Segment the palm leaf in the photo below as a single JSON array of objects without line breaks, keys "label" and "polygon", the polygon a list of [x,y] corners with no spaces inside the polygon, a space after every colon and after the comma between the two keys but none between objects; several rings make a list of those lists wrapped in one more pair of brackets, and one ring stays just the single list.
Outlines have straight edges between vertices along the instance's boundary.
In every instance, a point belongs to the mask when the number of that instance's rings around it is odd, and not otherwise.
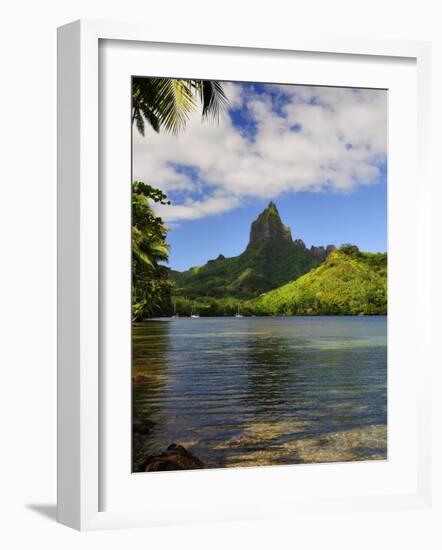
[{"label": "palm leaf", "polygon": [[144,136],[146,120],[154,130],[158,132],[162,126],[166,131],[176,134],[184,127],[190,114],[197,107],[197,98],[201,102],[203,118],[219,119],[220,112],[224,109],[228,102],[220,82],[207,80],[191,80],[164,78],[148,78],[134,77],[132,85],[132,122],[135,122],[139,132]]},{"label": "palm leaf", "polygon": [[[161,124],[159,119],[157,115],[149,108],[143,104],[141,108],[143,114],[146,119],[157,133],[160,131],[160,126]],[[144,136],[144,132],[142,135]]]},{"label": "palm leaf", "polygon": [[135,109],[134,110],[133,117],[133,121],[135,121],[137,129],[144,138],[145,132],[145,126],[143,117],[139,109],[137,108]]},{"label": "palm leaf", "polygon": [[184,127],[188,119],[189,114],[195,107],[195,100],[191,92],[188,82],[189,81],[165,78],[159,79],[152,79],[152,86],[156,88],[155,107],[155,112],[162,126],[171,133],[176,134]]},{"label": "palm leaf", "polygon": [[222,84],[217,81],[201,80],[197,88],[199,93],[202,105],[202,117],[206,119],[210,117],[218,121],[221,111],[224,110],[228,103],[228,100],[222,88]]}]

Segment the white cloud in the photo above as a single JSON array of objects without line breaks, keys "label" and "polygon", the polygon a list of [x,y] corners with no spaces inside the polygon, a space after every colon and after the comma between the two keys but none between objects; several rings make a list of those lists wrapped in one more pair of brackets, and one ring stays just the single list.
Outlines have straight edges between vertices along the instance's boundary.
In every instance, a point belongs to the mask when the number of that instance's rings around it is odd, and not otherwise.
[{"label": "white cloud", "polygon": [[188,199],[183,204],[163,205],[159,204],[155,205],[155,211],[166,220],[182,220],[197,219],[225,212],[239,206],[240,202],[237,197],[219,196],[208,196],[204,201],[199,201]]},{"label": "white cloud", "polygon": [[231,108],[239,108],[243,105],[244,99],[243,89],[242,85],[237,83],[231,82],[223,82],[223,89],[225,93],[229,100],[229,104]]},{"label": "white cloud", "polygon": [[[333,190],[337,192],[350,192],[359,186],[373,184],[379,175],[379,163],[386,159],[387,137],[387,97],[385,91],[295,86],[273,86],[267,89],[273,93],[257,93],[238,84],[226,83],[225,89],[233,108],[242,108],[256,130],[253,137],[236,127],[227,114],[221,118],[219,125],[201,121],[200,113],[196,112],[191,116],[185,131],[176,137],[163,132],[147,131],[145,139],[134,132],[134,177],[159,187],[167,192],[179,190],[184,198],[181,204],[161,208],[161,214],[166,220],[194,219],[212,215],[236,208],[249,197],[275,198],[284,192]],[[190,176],[188,171],[177,168],[177,164],[191,168],[197,178]],[[195,201],[196,192],[202,198]]]}]

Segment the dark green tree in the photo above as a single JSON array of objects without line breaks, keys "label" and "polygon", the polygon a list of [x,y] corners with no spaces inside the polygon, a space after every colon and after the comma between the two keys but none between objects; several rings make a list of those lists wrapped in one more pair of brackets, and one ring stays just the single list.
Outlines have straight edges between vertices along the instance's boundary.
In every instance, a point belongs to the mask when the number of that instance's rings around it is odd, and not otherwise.
[{"label": "dark green tree", "polygon": [[171,295],[172,283],[169,278],[169,269],[163,262],[167,262],[169,248],[166,242],[167,230],[160,217],[156,217],[149,203],[150,200],[163,204],[169,204],[166,195],[159,190],[136,180],[132,185],[132,316],[134,321],[139,321],[149,317],[170,314],[172,310]]}]

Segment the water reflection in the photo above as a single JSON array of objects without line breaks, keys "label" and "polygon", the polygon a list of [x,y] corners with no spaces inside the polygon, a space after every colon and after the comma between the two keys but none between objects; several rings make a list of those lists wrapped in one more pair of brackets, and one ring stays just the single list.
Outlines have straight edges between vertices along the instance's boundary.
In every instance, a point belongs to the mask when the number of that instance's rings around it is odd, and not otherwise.
[{"label": "water reflection", "polygon": [[304,373],[298,368],[302,362],[301,343],[297,346],[293,346],[287,338],[275,335],[269,336],[257,336],[252,333],[244,340],[245,348],[243,358],[248,378],[247,398],[254,408],[254,416],[284,415],[295,412],[293,407],[296,403],[296,396],[303,383]]},{"label": "water reflection", "polygon": [[162,451],[171,443],[180,443],[212,467],[342,460],[378,459],[386,456],[386,318],[317,318],[182,319],[144,323],[134,328],[134,374],[143,373],[142,380],[134,383],[133,402],[134,418],[147,423],[146,431],[134,430],[134,470],[140,469],[145,456]]},{"label": "water reflection", "polygon": [[168,381],[168,355],[170,326],[167,322],[154,322],[134,325],[132,338],[133,344],[132,371],[132,442],[133,464],[138,467],[145,461],[146,451],[151,441],[157,437],[155,431],[161,431],[161,426],[167,421],[165,413],[165,394]]}]

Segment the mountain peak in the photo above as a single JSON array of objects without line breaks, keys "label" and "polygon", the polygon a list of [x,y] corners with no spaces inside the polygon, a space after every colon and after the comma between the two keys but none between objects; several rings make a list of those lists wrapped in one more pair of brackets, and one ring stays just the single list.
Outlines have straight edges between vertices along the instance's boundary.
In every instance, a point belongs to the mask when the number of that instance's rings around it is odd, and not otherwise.
[{"label": "mountain peak", "polygon": [[205,265],[180,273],[174,271],[175,293],[180,296],[186,296],[193,299],[201,296],[219,298],[226,296],[231,296],[243,299],[249,299],[297,279],[319,265],[334,249],[333,245],[307,248],[303,240],[298,238],[293,241],[290,229],[283,224],[275,202],[270,201],[267,206],[257,217],[250,226],[250,239],[246,250],[237,256],[228,258],[220,255],[215,259],[209,260]]},{"label": "mountain peak", "polygon": [[257,218],[251,225],[250,236],[248,248],[257,246],[264,242],[292,242],[292,238],[290,228],[287,227],[282,223],[276,204],[270,201],[268,206]]}]

